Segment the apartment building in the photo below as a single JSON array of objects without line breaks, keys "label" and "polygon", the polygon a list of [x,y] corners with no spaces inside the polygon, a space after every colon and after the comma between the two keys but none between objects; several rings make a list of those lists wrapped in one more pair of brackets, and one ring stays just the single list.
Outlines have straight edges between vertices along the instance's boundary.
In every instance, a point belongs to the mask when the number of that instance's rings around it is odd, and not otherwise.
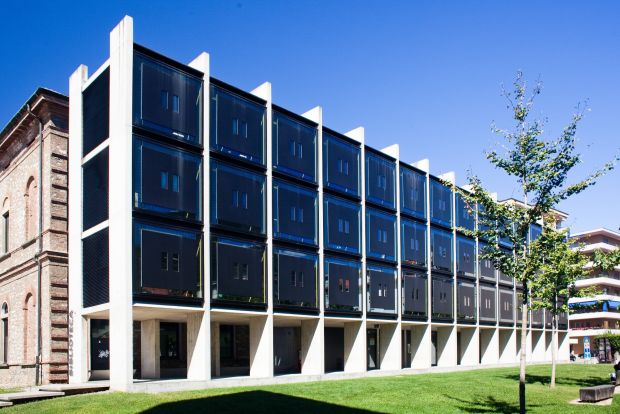
[{"label": "apartment building", "polygon": [[[210,75],[209,56],[204,52],[186,66],[134,42],[132,18],[126,16],[110,34],[110,58],[92,74],[82,65],[70,77],[70,275],[69,320],[70,342],[69,373],[72,383],[108,377],[114,390],[141,390],[149,384],[134,379],[180,378],[199,387],[220,377],[267,378],[287,374],[307,378],[358,375],[374,370],[396,372],[403,369],[518,362],[517,325],[522,287],[476,256],[486,242],[469,238],[456,228],[473,228],[477,222],[454,189],[455,174],[431,175],[428,159],[412,163],[400,159],[398,144],[379,150],[366,146],[363,127],[343,133],[324,126],[320,106],[298,115],[274,103],[269,82],[245,92]],[[542,312],[534,312],[528,332],[528,359],[542,362],[551,356],[551,326]],[[560,359],[568,359],[567,318],[560,320]],[[533,226],[531,238],[540,233],[540,227]]]},{"label": "apartment building", "polygon": [[[584,338],[588,338],[591,346],[591,356],[603,361],[612,361],[613,356],[608,342],[596,339],[602,334],[609,332],[620,334],[620,265],[611,271],[603,271],[591,261],[586,265],[590,270],[588,277],[576,282],[576,288],[594,288],[600,293],[592,297],[571,298],[569,302],[573,312],[569,315],[570,325],[570,348],[576,354],[581,356],[584,352]],[[583,254],[590,256],[596,251],[610,252],[620,248],[620,233],[606,229],[601,228],[570,235],[575,239],[575,244]]]},{"label": "apartment building", "polygon": [[0,133],[0,201],[1,205],[0,228],[0,385],[25,386],[53,382],[66,382],[68,378],[67,358],[68,346],[67,317],[68,300],[67,229],[68,99],[62,94],[40,87],[17,112]]}]

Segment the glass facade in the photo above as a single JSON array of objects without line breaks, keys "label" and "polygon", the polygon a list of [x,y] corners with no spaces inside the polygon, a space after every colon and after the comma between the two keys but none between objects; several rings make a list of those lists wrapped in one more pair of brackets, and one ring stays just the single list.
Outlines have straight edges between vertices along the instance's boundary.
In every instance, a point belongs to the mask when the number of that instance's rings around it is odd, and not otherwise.
[{"label": "glass facade", "polygon": [[475,230],[475,207],[470,206],[466,199],[459,193],[456,193],[456,227],[463,228],[469,230]]},{"label": "glass facade", "polygon": [[432,269],[451,273],[453,270],[453,253],[452,255],[453,248],[452,244],[453,236],[451,232],[446,231],[434,228],[431,228],[431,261]]},{"label": "glass facade", "polygon": [[396,292],[396,271],[394,268],[372,265],[368,265],[366,270],[367,296],[367,308],[369,313],[396,314],[397,299]]},{"label": "glass facade", "polygon": [[83,142],[82,155],[84,156],[89,153],[109,137],[109,95],[110,71],[107,67],[83,92]]},{"label": "glass facade", "polygon": [[202,79],[153,59],[139,52],[134,52],[134,71],[133,121],[134,125],[144,128],[172,139],[195,145],[202,146],[202,129],[203,87]]},{"label": "glass facade", "polygon": [[431,307],[432,309],[432,316],[433,320],[448,321],[453,321],[453,304],[454,300],[453,287],[453,279],[440,276],[432,275],[432,287],[431,285],[432,299]]},{"label": "glass facade", "polygon": [[512,290],[504,289],[499,289],[499,293],[500,309],[499,315],[500,323],[505,324],[514,324],[515,313],[514,312],[514,302],[515,298]]},{"label": "glass facade", "polygon": [[479,279],[485,281],[494,282],[496,279],[496,272],[495,268],[491,259],[486,258],[482,258],[482,253],[488,248],[487,244],[483,242],[479,242]]},{"label": "glass facade", "polygon": [[457,317],[459,322],[472,323],[476,323],[476,288],[474,282],[458,281],[457,286]]},{"label": "glass facade", "polygon": [[479,318],[481,323],[493,324],[497,321],[496,310],[496,291],[495,287],[480,284],[480,314]]},{"label": "glass facade", "polygon": [[403,264],[425,267],[427,266],[427,225],[404,219],[401,219],[401,260]]},{"label": "glass facade", "polygon": [[339,198],[328,196],[324,196],[324,244],[325,248],[357,254],[361,254],[361,205],[351,202]]},{"label": "glass facade", "polygon": [[109,149],[105,148],[83,165],[82,170],[83,187],[82,198],[83,230],[86,230],[108,219],[109,181]]},{"label": "glass facade", "polygon": [[297,186],[289,184],[279,180],[273,180],[273,237],[311,245],[318,245],[317,208],[318,196],[316,191],[307,190]]},{"label": "glass facade", "polygon": [[476,245],[475,240],[462,236],[458,235],[456,239],[456,243],[457,259],[456,263],[457,267],[457,275],[461,276],[476,277]]},{"label": "glass facade", "polygon": [[318,272],[318,255],[314,253],[304,252],[282,248],[274,248],[273,259],[273,296],[275,306],[297,307],[313,309],[318,309],[319,305]]},{"label": "glass facade", "polygon": [[431,222],[448,227],[452,227],[452,189],[436,180],[432,179],[430,182],[430,194],[431,200],[430,204],[431,208],[430,214]]},{"label": "glass facade", "polygon": [[532,242],[536,240],[541,236],[542,232],[542,226],[537,224],[533,224],[530,226],[529,233],[529,241]]},{"label": "glass facade", "polygon": [[396,261],[396,216],[387,214],[368,208],[366,209],[366,255],[369,257],[391,261]]},{"label": "glass facade", "polygon": [[400,171],[400,194],[401,212],[415,217],[424,220],[426,219],[426,177],[424,174],[409,168],[401,166]]},{"label": "glass facade", "polygon": [[191,298],[198,299],[203,297],[202,264],[202,232],[183,228],[151,224],[146,222],[134,220],[133,236],[134,288],[134,294],[142,296],[174,297],[187,299]]},{"label": "glass facade", "polygon": [[266,176],[218,162],[211,162],[211,184],[210,188],[211,194],[210,200],[211,206],[211,224],[220,227],[253,234],[262,235],[266,234],[265,203],[265,177]]},{"label": "glass facade", "polygon": [[85,308],[102,304],[109,302],[109,233],[107,227],[81,240],[82,246],[83,302]]},{"label": "glass facade", "polygon": [[133,167],[133,188],[134,192],[133,203],[134,209],[166,216],[175,219],[191,221],[202,221],[202,157],[183,150],[160,144],[134,136]]},{"label": "glass facade", "polygon": [[357,261],[326,257],[324,265],[324,274],[325,282],[324,286],[325,302],[325,311],[361,312],[362,308],[361,277],[361,263]]},{"label": "glass facade", "polygon": [[212,84],[210,88],[210,149],[245,161],[265,166],[266,107],[223,88]]},{"label": "glass facade", "polygon": [[366,201],[392,209],[396,207],[395,202],[396,192],[395,171],[396,169],[395,162],[370,152],[366,152]]},{"label": "glass facade", "polygon": [[402,269],[402,312],[403,316],[407,316],[417,318],[427,318],[427,291],[428,279],[427,274],[406,269]]},{"label": "glass facade", "polygon": [[236,239],[220,236],[211,236],[211,281],[210,286],[212,303],[224,302],[233,302],[260,305],[266,305],[265,250],[265,243]]},{"label": "glass facade", "polygon": [[[498,270],[497,272],[499,281],[500,284],[513,285],[514,279],[511,277]],[[505,248],[501,249],[504,254],[508,256],[512,256],[513,254],[512,250],[504,249]]]},{"label": "glass facade", "polygon": [[323,175],[324,187],[330,189],[357,197],[361,196],[360,181],[360,166],[361,150],[359,146],[337,137],[324,131],[323,136]]},{"label": "glass facade", "polygon": [[284,114],[274,110],[272,115],[273,119],[272,131],[273,139],[273,168],[277,171],[315,184],[317,180],[316,168],[317,160],[317,140],[318,132],[317,128],[298,121]]}]

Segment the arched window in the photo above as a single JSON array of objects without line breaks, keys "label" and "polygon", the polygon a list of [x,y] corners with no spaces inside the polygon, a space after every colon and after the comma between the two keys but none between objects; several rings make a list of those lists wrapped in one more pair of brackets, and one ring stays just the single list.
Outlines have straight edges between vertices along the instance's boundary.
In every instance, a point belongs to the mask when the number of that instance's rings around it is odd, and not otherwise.
[{"label": "arched window", "polygon": [[34,298],[32,294],[28,292],[24,304],[24,343],[23,341],[24,349],[24,364],[31,364],[35,362],[35,357],[34,324],[34,313],[35,309]]},{"label": "arched window", "polygon": [[37,186],[35,181],[33,177],[30,177],[27,183],[25,195],[25,221],[26,241],[27,241],[33,238],[37,235],[37,206],[37,191],[36,193]]},{"label": "arched window", "polygon": [[8,350],[9,328],[9,312],[8,305],[5,301],[2,306],[0,312],[0,363],[4,364],[8,364]]}]

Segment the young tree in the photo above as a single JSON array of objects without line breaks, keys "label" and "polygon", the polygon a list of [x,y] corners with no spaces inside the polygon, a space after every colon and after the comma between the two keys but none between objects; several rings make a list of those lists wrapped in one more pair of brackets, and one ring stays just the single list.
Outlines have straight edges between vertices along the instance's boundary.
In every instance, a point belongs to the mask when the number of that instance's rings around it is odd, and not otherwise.
[{"label": "young tree", "polygon": [[[556,139],[548,140],[542,137],[544,122],[536,119],[530,121],[530,115],[535,99],[541,92],[540,81],[528,92],[522,72],[518,72],[512,92],[502,91],[515,122],[511,130],[492,128],[504,140],[501,153],[494,149],[485,153],[487,159],[496,167],[515,180],[519,188],[523,203],[497,203],[476,175],[469,175],[470,193],[463,192],[464,198],[472,205],[478,205],[478,228],[473,234],[490,242],[481,253],[481,258],[492,260],[496,268],[522,283],[524,291],[522,307],[519,391],[520,413],[526,413],[525,398],[526,348],[528,304],[528,289],[540,266],[536,259],[530,255],[527,242],[530,225],[548,217],[557,204],[595,184],[596,180],[614,167],[617,158],[577,183],[568,184],[568,174],[580,161],[580,155],[575,151],[577,127],[583,116],[583,108],[578,107],[570,122]],[[499,239],[507,239],[513,244],[513,253],[507,254],[500,248]]]},{"label": "young tree", "polygon": [[556,380],[556,364],[558,344],[558,315],[569,312],[568,297],[585,297],[597,294],[596,289],[576,289],[575,282],[589,273],[585,266],[589,259],[577,249],[573,248],[574,242],[567,238],[568,229],[556,230],[550,226],[545,226],[541,235],[538,239],[530,244],[530,253],[537,262],[540,268],[537,276],[531,280],[530,286],[532,299],[531,303],[533,309],[544,309],[550,312],[552,316],[552,367],[550,387],[554,389]]}]

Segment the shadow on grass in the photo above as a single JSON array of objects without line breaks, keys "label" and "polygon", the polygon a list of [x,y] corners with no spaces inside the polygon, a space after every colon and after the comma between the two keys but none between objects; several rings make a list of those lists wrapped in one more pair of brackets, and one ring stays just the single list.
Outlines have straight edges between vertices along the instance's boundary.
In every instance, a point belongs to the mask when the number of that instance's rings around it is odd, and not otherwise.
[{"label": "shadow on grass", "polygon": [[328,413],[343,414],[367,414],[379,412],[342,406],[334,404],[281,394],[264,391],[248,391],[237,393],[200,398],[183,400],[161,404],[142,412],[146,414],[166,414],[181,413],[185,414],[210,413],[215,413],[219,414],[248,412],[255,413],[284,414]]},{"label": "shadow on grass", "polygon": [[[460,399],[450,395],[444,395],[445,397],[455,401],[458,403],[455,407],[464,412],[471,413],[491,413],[510,414],[519,412],[519,407],[518,403],[513,403],[505,401],[499,400],[492,396],[480,397],[475,397],[470,400]],[[537,405],[527,404],[527,408],[530,409],[540,407]]]},{"label": "shadow on grass", "polygon": [[[591,376],[586,377],[556,377],[556,385],[561,385],[582,387],[586,387],[607,384],[608,382],[606,378]],[[526,384],[539,384],[548,386],[550,382],[550,375],[540,375],[526,374]],[[518,382],[520,378],[518,374],[505,375],[504,378]]]}]

